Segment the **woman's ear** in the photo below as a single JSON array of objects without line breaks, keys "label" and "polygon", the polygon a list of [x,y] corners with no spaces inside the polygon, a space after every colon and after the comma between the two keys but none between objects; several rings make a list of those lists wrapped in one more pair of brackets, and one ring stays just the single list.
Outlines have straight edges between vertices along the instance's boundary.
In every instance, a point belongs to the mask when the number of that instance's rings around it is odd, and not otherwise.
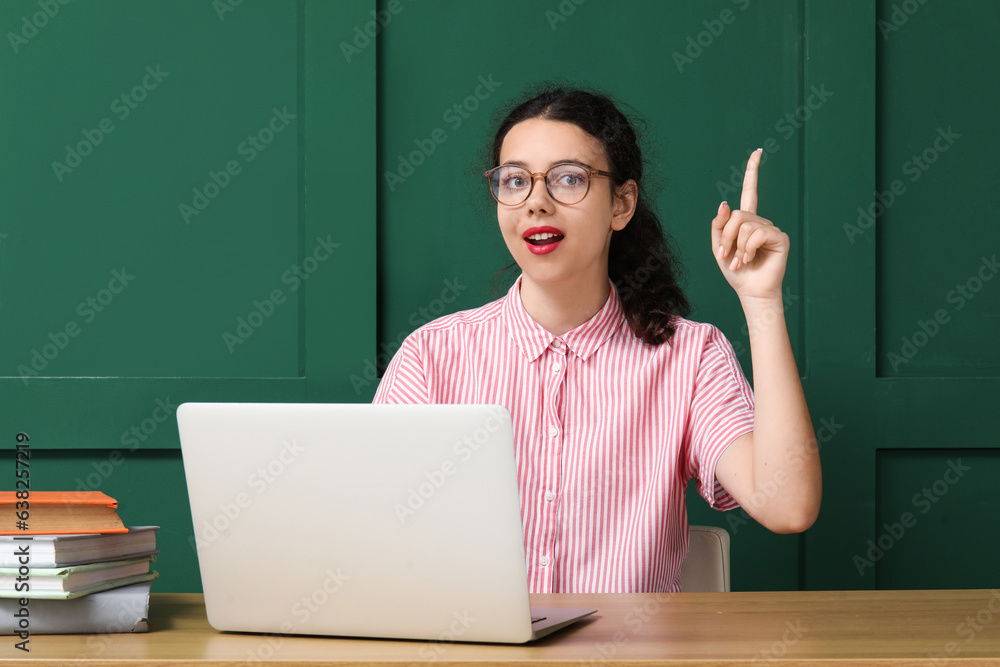
[{"label": "woman's ear", "polygon": [[634,180],[630,179],[616,189],[614,197],[612,227],[616,231],[623,230],[635,213],[638,197],[637,185]]}]

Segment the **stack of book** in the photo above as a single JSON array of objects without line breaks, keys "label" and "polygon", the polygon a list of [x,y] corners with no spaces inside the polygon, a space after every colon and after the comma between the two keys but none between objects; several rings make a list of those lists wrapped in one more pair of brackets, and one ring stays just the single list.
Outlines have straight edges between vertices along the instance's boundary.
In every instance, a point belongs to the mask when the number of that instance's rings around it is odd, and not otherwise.
[{"label": "stack of book", "polygon": [[117,501],[100,492],[32,492],[26,501],[12,492],[0,492],[0,632],[42,634],[131,632],[147,632],[148,601],[151,583],[158,575],[151,567],[156,553],[155,526],[125,527],[116,510]]}]

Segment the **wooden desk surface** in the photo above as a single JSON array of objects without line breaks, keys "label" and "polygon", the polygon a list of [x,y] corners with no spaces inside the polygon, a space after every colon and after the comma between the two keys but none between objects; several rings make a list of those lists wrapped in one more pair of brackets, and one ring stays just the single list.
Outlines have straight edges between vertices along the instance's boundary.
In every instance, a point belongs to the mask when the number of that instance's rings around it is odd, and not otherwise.
[{"label": "wooden desk surface", "polygon": [[376,665],[449,664],[588,664],[629,665],[696,663],[703,666],[761,664],[862,665],[1000,665],[1000,590],[922,591],[768,592],[597,595],[532,595],[534,605],[598,607],[598,615],[530,645],[508,646],[217,633],[207,624],[202,596],[191,594],[156,594],[152,595],[149,634],[67,635],[32,635],[28,654],[14,648],[15,637],[5,636],[0,651],[0,662],[37,665],[63,665],[79,659],[90,665],[175,665],[192,661],[199,665],[276,664],[303,667],[334,663],[362,663]]}]

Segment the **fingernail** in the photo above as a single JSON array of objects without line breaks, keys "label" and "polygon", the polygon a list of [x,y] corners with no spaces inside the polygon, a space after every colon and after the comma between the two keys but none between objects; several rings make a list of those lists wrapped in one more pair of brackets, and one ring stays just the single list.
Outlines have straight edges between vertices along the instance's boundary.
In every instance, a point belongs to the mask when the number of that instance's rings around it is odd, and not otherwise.
[{"label": "fingernail", "polygon": [[748,263],[749,261],[749,257],[748,253],[745,253],[743,257],[743,263]]},{"label": "fingernail", "polygon": [[762,147],[758,147],[756,150],[762,153],[763,152],[763,148]]},{"label": "fingernail", "polygon": [[721,214],[723,210],[723,208],[726,204],[727,203],[726,201],[722,201],[719,206],[717,214]]},{"label": "fingernail", "polygon": [[720,244],[717,249],[716,252],[716,256],[720,261],[724,256],[724,250],[722,245]]}]

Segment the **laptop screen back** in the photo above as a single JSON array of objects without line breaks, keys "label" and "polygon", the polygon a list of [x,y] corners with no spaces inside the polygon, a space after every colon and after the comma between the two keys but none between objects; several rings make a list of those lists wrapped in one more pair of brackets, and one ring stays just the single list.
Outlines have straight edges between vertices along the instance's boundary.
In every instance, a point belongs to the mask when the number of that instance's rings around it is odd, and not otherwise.
[{"label": "laptop screen back", "polygon": [[498,642],[527,641],[531,629],[510,415],[500,406],[323,404],[252,404],[186,403],[177,410],[181,443],[209,623],[221,630]]}]

